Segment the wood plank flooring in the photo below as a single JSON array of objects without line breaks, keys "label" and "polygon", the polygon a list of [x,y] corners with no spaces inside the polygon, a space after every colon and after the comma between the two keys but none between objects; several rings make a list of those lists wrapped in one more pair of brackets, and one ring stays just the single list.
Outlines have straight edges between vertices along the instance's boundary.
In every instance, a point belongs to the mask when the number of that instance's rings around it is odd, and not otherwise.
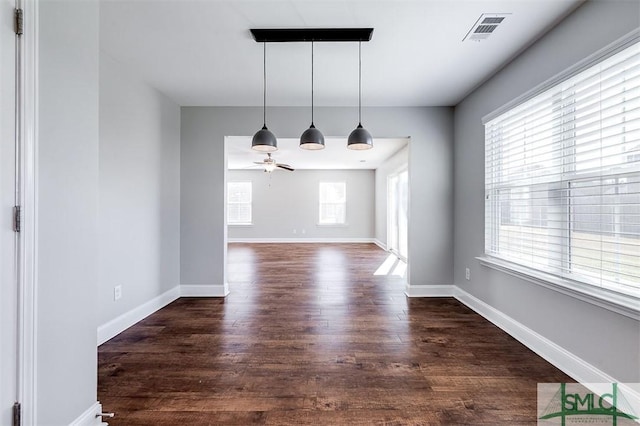
[{"label": "wood plank flooring", "polygon": [[105,410],[117,413],[109,425],[240,425],[261,424],[284,425],[327,425],[536,424],[536,383],[541,382],[568,382],[573,380],[453,298],[409,299],[404,296],[400,269],[394,264],[387,275],[373,275],[389,256],[373,244],[229,244],[228,267],[231,294],[226,298],[181,298],[99,347],[98,397]]}]

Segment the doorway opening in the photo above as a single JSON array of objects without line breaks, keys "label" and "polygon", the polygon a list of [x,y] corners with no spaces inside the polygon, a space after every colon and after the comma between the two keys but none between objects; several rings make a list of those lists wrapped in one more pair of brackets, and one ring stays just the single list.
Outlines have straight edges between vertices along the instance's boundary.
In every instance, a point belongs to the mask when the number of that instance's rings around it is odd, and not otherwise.
[{"label": "doorway opening", "polygon": [[[375,149],[359,152],[346,149],[346,138],[326,138],[327,146],[324,150],[311,152],[299,149],[299,139],[278,138],[278,151],[271,156],[279,163],[284,163],[296,171],[266,169],[263,163],[264,155],[251,150],[251,137],[226,136],[224,144],[225,167],[224,182],[225,187],[224,214],[226,231],[224,245],[225,254],[229,248],[228,243],[250,244],[257,243],[306,243],[339,244],[349,243],[370,244],[374,243],[389,252],[384,257],[391,256],[398,264],[388,275],[407,280],[409,180],[408,155],[410,138],[376,138]],[[330,202],[340,203],[341,220],[323,221],[323,188],[327,183],[334,186],[341,184],[340,198]],[[236,266],[230,265],[225,255],[225,281],[231,286],[236,279],[247,280],[251,278],[250,270],[238,272]],[[373,276],[381,275],[379,266],[368,272]],[[395,182],[394,191],[388,192],[391,179]],[[389,223],[395,224],[391,230]],[[389,234],[393,240],[389,244]]]},{"label": "doorway opening", "polygon": [[387,249],[406,263],[408,256],[408,206],[409,182],[408,169],[407,168],[389,176],[387,184],[387,203],[388,215],[387,232],[388,236]]}]

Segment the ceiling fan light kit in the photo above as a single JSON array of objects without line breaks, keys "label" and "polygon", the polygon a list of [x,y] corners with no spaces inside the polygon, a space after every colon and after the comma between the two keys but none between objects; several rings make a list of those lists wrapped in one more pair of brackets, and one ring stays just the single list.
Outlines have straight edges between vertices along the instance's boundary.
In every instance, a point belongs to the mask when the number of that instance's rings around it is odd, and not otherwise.
[{"label": "ceiling fan light kit", "polygon": [[270,153],[277,150],[277,140],[274,134],[267,129],[266,124],[266,42],[311,42],[311,126],[300,136],[300,148],[307,150],[321,150],[325,148],[325,140],[322,132],[315,127],[313,119],[314,109],[314,42],[358,42],[359,76],[359,86],[358,107],[359,123],[356,129],[352,131],[348,138],[347,147],[352,150],[365,150],[373,147],[373,139],[370,133],[361,125],[362,95],[362,89],[361,78],[362,74],[361,57],[361,43],[370,41],[373,33],[373,28],[315,28],[311,29],[250,29],[252,35],[256,42],[262,42],[264,46],[264,62],[263,66],[264,76],[263,110],[264,120],[263,128],[254,135],[252,142],[252,150]]},{"label": "ceiling fan light kit", "polygon": [[290,165],[281,163],[277,163],[275,159],[271,157],[271,153],[267,153],[267,158],[260,162],[254,162],[254,164],[263,166],[265,172],[270,173],[278,168],[289,171],[296,171]]}]

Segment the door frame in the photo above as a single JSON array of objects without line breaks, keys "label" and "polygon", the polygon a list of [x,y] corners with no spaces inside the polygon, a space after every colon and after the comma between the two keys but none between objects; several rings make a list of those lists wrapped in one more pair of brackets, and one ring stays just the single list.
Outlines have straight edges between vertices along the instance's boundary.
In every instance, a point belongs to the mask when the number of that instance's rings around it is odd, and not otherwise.
[{"label": "door frame", "polygon": [[387,234],[387,250],[395,254],[397,252],[398,236],[397,228],[394,223],[394,218],[397,219],[397,205],[396,194],[394,190],[394,197],[391,197],[392,189],[397,186],[396,182],[399,178],[399,173],[393,172],[387,176],[386,195],[387,206],[386,204],[387,216],[386,230]]},{"label": "door frame", "polygon": [[23,34],[16,37],[16,43],[18,63],[16,77],[17,104],[16,113],[16,147],[19,151],[16,167],[17,183],[17,202],[21,207],[21,229],[17,239],[18,333],[17,363],[17,394],[21,409],[22,424],[27,425],[37,424],[36,412],[37,378],[36,356],[37,352],[37,268],[37,216],[37,141],[38,119],[37,52],[38,0],[16,0],[16,8],[23,9]]},{"label": "door frame", "polygon": [[[395,255],[404,262],[408,262],[408,251],[406,257],[400,253],[399,247],[392,247],[389,243],[392,227],[399,228],[398,223],[392,225],[392,216],[396,218],[396,222],[398,222],[398,205],[392,206],[390,201],[391,201],[389,196],[392,184],[391,183],[393,179],[397,179],[398,181],[401,174],[407,172],[407,198],[410,194],[409,171],[409,166],[408,163],[397,168],[387,176],[387,192],[386,196],[387,204],[387,250]],[[409,210],[407,204],[407,241],[409,236]],[[399,231],[397,228],[396,237],[396,245],[399,245]],[[390,214],[392,209],[397,210],[394,215]],[[396,198],[396,205],[399,201],[398,196]]]}]

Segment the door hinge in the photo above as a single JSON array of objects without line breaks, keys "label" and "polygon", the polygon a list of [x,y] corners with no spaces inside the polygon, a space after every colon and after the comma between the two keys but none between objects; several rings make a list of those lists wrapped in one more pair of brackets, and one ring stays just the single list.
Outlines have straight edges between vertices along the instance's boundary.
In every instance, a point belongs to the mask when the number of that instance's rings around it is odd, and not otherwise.
[{"label": "door hinge", "polygon": [[16,402],[13,407],[13,426],[21,426],[21,404],[18,402]]},{"label": "door hinge", "polygon": [[19,36],[23,35],[24,26],[23,15],[23,9],[19,8],[14,10],[14,28],[15,34]]},{"label": "door hinge", "polygon": [[14,232],[20,232],[21,230],[21,207],[19,206],[14,206],[14,213],[13,228]]}]

